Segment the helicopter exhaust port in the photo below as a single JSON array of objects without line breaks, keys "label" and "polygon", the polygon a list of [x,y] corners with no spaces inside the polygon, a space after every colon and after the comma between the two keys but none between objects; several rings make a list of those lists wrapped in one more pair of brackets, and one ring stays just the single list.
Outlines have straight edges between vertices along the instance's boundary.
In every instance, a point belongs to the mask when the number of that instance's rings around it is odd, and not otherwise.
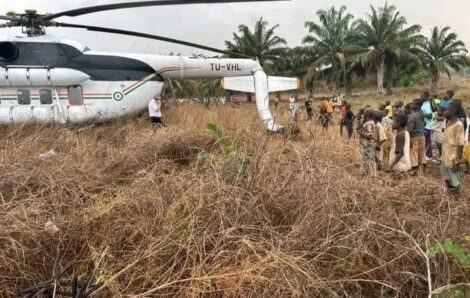
[{"label": "helicopter exhaust port", "polygon": [[0,61],[10,62],[18,58],[19,55],[19,51],[16,45],[10,42],[0,42]]}]

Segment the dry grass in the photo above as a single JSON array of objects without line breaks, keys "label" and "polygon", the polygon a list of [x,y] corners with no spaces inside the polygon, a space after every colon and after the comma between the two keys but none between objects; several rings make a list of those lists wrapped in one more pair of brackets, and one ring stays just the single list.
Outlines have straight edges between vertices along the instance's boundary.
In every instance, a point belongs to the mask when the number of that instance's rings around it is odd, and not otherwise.
[{"label": "dry grass", "polygon": [[[222,106],[208,110],[194,105],[172,109],[166,113],[170,126],[155,132],[143,117],[82,129],[56,126],[31,125],[2,128],[0,150],[0,297],[12,297],[16,290],[50,278],[56,262],[62,268],[71,264],[77,276],[92,274],[95,281],[105,281],[104,286],[96,293],[97,297],[158,297],[162,296],[199,297],[425,297],[429,292],[454,283],[470,283],[470,273],[444,254],[429,260],[424,253],[427,244],[451,238],[468,250],[470,245],[463,238],[470,234],[470,211],[467,200],[451,201],[444,193],[443,185],[437,175],[402,179],[396,177],[360,178],[357,174],[359,155],[356,141],[348,142],[304,122],[300,135],[290,139],[262,133],[253,106],[237,108]],[[240,149],[226,158],[222,155],[214,137],[203,130],[207,122],[214,122],[227,131],[229,136],[240,138]],[[45,160],[38,159],[38,154],[54,149],[58,154]],[[197,159],[203,149],[215,155],[212,159]],[[44,228],[49,220],[59,228],[55,233]],[[469,197],[468,187],[464,196]]]}]

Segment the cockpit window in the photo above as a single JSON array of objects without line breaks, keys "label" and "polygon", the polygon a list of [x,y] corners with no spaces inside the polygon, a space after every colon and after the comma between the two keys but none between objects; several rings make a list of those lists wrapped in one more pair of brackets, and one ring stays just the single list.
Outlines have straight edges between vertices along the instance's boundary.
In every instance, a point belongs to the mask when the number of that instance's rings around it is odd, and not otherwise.
[{"label": "cockpit window", "polygon": [[0,42],[0,61],[12,61],[18,58],[19,54],[19,51],[16,45],[10,42]]}]

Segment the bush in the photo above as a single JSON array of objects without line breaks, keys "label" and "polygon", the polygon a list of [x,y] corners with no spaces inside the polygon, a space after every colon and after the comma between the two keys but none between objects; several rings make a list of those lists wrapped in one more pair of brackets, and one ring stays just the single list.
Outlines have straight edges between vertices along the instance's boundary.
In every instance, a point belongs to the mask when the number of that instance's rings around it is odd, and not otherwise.
[{"label": "bush", "polygon": [[[84,130],[68,129],[58,126],[29,125],[3,128],[0,132],[2,138],[0,172],[0,297],[13,297],[18,288],[25,288],[50,279],[57,272],[70,265],[73,270],[62,278],[92,276],[91,284],[104,283],[95,297],[226,297],[424,297],[428,295],[428,269],[433,290],[454,283],[470,283],[469,272],[443,253],[437,253],[427,265],[425,252],[427,243],[441,243],[443,239],[462,239],[469,234],[470,219],[465,201],[448,201],[439,177],[431,176],[402,179],[385,175],[378,178],[362,178],[357,175],[360,156],[358,145],[335,138],[307,122],[300,124],[300,133],[293,139],[265,133],[252,106],[205,108],[186,105],[165,113],[168,127],[158,130],[153,129],[144,117]],[[37,155],[55,148],[56,155],[42,161]],[[462,196],[469,195],[465,185]],[[287,120],[287,112],[278,116]]]},{"label": "bush", "polygon": [[426,83],[428,79],[428,75],[424,72],[423,71],[419,71],[412,74],[404,74],[400,75],[399,80],[399,85],[403,87],[412,87],[425,84]]}]

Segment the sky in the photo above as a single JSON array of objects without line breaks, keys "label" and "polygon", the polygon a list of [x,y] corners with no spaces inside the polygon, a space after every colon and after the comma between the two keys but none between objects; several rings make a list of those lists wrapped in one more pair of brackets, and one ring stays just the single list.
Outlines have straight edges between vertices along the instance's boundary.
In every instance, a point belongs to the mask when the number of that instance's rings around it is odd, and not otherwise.
[{"label": "sky", "polygon": [[[370,5],[383,5],[385,1],[377,0],[290,0],[292,1],[227,4],[205,4],[167,7],[163,6],[110,11],[77,17],[63,17],[58,20],[63,22],[101,26],[160,35],[224,49],[224,40],[230,40],[240,24],[252,25],[261,16],[272,25],[279,24],[280,26],[276,33],[287,40],[289,46],[298,46],[307,32],[304,26],[305,21],[316,21],[316,10],[345,5],[350,13],[357,18],[365,17]],[[423,28],[423,34],[428,35],[432,26],[450,26],[470,48],[470,0],[395,0],[388,3],[395,5],[407,19],[409,24],[420,24]],[[75,40],[96,51],[145,53],[150,54],[167,54],[171,52],[187,55],[194,53],[214,54],[182,46],[162,42],[103,33],[88,32],[80,29],[50,28],[47,33],[61,37]],[[3,13],[14,11],[20,12],[30,8],[37,9],[39,13],[56,12],[82,7],[126,1],[100,0],[17,0],[13,1],[1,0]],[[19,29],[3,29],[2,34],[10,36],[20,34]]]}]

